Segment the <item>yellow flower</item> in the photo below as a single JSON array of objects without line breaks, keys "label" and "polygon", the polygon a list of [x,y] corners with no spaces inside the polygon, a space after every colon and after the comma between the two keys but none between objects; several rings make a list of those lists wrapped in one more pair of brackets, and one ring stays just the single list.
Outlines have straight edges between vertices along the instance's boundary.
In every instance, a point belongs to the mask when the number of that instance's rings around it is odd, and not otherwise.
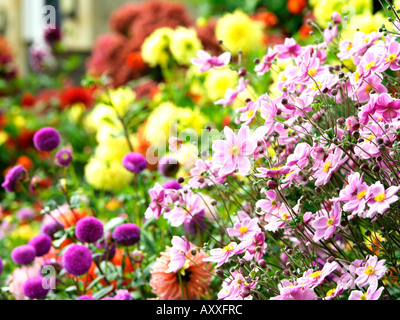
[{"label": "yellow flower", "polygon": [[357,16],[367,13],[372,14],[373,10],[373,0],[311,0],[310,4],[313,8],[313,13],[316,18],[316,22],[324,28],[328,26],[328,23],[331,19],[331,14],[335,11],[345,16],[346,15],[353,14]]},{"label": "yellow flower", "polygon": [[162,66],[166,66],[169,60],[170,56],[169,48],[171,40],[172,35],[174,31],[170,28],[165,27],[156,30],[146,39],[142,46],[142,56],[145,62],[149,64],[151,67]]},{"label": "yellow flower", "polygon": [[119,87],[118,89],[112,90],[109,91],[109,95],[107,94],[103,97],[103,101],[107,101],[111,100],[112,107],[110,108],[114,107],[120,116],[124,116],[128,113],[130,105],[135,101],[136,97],[136,93],[129,87]]},{"label": "yellow flower", "polygon": [[11,239],[20,239],[26,241],[28,241],[32,239],[36,234],[35,232],[30,225],[26,224],[19,227],[12,232],[10,236]]},{"label": "yellow flower", "polygon": [[220,70],[210,70],[206,76],[205,85],[206,91],[208,96],[210,100],[214,101],[214,102],[220,99],[224,98],[227,88],[236,88],[238,81],[238,73],[229,69],[222,69]]},{"label": "yellow flower", "polygon": [[233,55],[236,55],[240,49],[245,55],[253,52],[261,46],[263,37],[263,27],[262,23],[252,20],[247,14],[237,9],[234,13],[228,13],[218,20],[216,28],[216,35],[218,40],[222,40],[225,46],[231,51]]},{"label": "yellow flower", "polygon": [[190,65],[190,59],[195,58],[199,50],[203,48],[201,42],[197,36],[195,29],[190,29],[182,27],[178,27],[172,34],[170,44],[170,49],[173,56],[178,63],[182,65]]},{"label": "yellow flower", "polygon": [[129,171],[124,168],[120,160],[104,161],[96,157],[91,159],[85,168],[85,176],[88,183],[95,188],[99,190],[112,191],[118,191],[127,186],[131,183],[133,176]]},{"label": "yellow flower", "polygon": [[8,134],[4,131],[0,131],[0,146],[5,143],[8,139]]},{"label": "yellow flower", "polygon": [[75,123],[79,123],[79,122],[82,118],[83,115],[85,111],[85,107],[83,104],[79,103],[78,103],[71,106],[68,111],[68,117],[71,122]]}]

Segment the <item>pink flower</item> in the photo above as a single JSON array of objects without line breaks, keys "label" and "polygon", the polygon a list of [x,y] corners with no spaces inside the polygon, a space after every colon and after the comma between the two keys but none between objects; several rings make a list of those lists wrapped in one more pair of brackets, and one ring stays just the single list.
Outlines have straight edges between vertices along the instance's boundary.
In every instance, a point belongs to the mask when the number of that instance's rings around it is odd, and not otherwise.
[{"label": "pink flower", "polygon": [[171,152],[177,152],[181,149],[182,145],[182,140],[178,138],[174,137],[171,137],[169,140],[169,148]]},{"label": "pink flower", "polygon": [[[218,294],[218,300],[243,300],[241,294],[244,288],[247,287],[251,289],[258,285],[257,284],[254,280],[251,284],[248,284],[246,280],[241,273],[237,273],[233,275],[234,279],[230,281],[225,281],[221,290]],[[251,295],[247,297],[246,296],[245,300],[251,300],[252,296]]]},{"label": "pink flower", "polygon": [[336,11],[332,13],[331,18],[332,22],[336,25],[340,24],[342,22],[341,15],[337,12]]},{"label": "pink flower", "polygon": [[283,279],[279,285],[278,286],[278,287],[280,291],[280,295],[275,297],[272,297],[271,300],[317,300],[317,296],[315,294],[313,289],[302,287],[302,286],[295,283],[292,284],[289,280]]},{"label": "pink flower", "polygon": [[258,225],[258,219],[254,218],[256,219],[245,218],[244,220],[235,224],[234,228],[228,228],[227,231],[230,237],[237,237],[238,239],[242,241],[247,239],[251,237],[255,234],[261,231]]},{"label": "pink flower", "polygon": [[[246,247],[246,253],[243,258],[247,261],[252,261],[250,260],[255,259],[257,261],[261,260],[265,253],[265,249],[267,248],[267,244],[265,242],[265,236],[264,232],[260,232],[256,234],[251,238],[251,239],[241,243]],[[258,252],[257,248],[261,248],[260,252],[259,250]]]},{"label": "pink flower", "polygon": [[163,210],[165,206],[165,196],[166,194],[164,189],[160,184],[156,183],[155,187],[149,191],[149,194],[152,200],[148,208],[145,213],[145,218],[149,220],[152,216],[156,219],[158,219],[162,213]]},{"label": "pink flower", "polygon": [[312,269],[308,270],[303,277],[299,278],[298,281],[299,285],[304,286],[308,286],[312,288],[314,288],[324,282],[326,277],[336,270],[339,266],[337,262],[333,262],[331,263],[326,263],[323,268],[323,269],[319,271],[315,271]]},{"label": "pink flower", "polygon": [[181,239],[181,237],[174,236],[171,242],[173,246],[172,247],[170,251],[170,263],[168,264],[168,268],[167,273],[172,272],[176,273],[179,269],[183,268],[186,263],[186,254],[190,249],[190,244],[186,237],[184,235]]},{"label": "pink flower", "polygon": [[262,215],[266,213],[271,213],[280,207],[281,204],[277,201],[277,195],[275,191],[271,190],[270,190],[266,192],[267,198],[267,200],[263,199],[258,201],[256,204],[256,208],[261,208],[262,212],[258,214]]},{"label": "pink flower", "polygon": [[393,100],[389,94],[386,93],[381,95],[377,98],[376,105],[376,110],[387,122],[391,122],[396,118],[400,116],[400,100]]},{"label": "pink flower", "polygon": [[346,155],[346,157],[342,159],[343,153],[342,149],[337,148],[334,153],[329,154],[329,155],[325,161],[320,163],[321,165],[314,175],[316,179],[315,184],[316,186],[325,185],[329,182],[331,177],[334,172],[338,171],[341,165],[347,161],[348,157]]},{"label": "pink flower", "polygon": [[215,182],[217,184],[223,184],[226,180],[226,176],[219,177],[219,169],[214,167],[212,161],[208,160],[204,160],[198,159],[194,168],[190,170],[190,174],[193,178],[189,180],[189,185],[195,188],[204,188],[207,186],[213,186]]},{"label": "pink flower", "polygon": [[279,55],[280,60],[281,59],[287,59],[292,58],[294,59],[301,54],[302,48],[293,38],[286,38],[284,44],[282,45],[276,45],[275,48]]},{"label": "pink flower", "polygon": [[400,44],[395,40],[391,40],[391,42],[386,46],[385,46],[387,50],[385,54],[383,56],[384,58],[383,63],[385,67],[395,71],[400,69],[399,59],[400,57]]},{"label": "pink flower", "polygon": [[275,118],[277,114],[278,110],[277,106],[274,100],[270,99],[268,100],[270,101],[261,101],[261,117],[266,120],[264,125],[266,131],[266,135],[270,135],[274,128],[274,126]]},{"label": "pink flower", "polygon": [[223,98],[215,102],[216,105],[223,105],[223,107],[225,107],[233,103],[240,93],[246,90],[249,81],[248,80],[244,80],[244,78],[240,78],[239,83],[239,84],[236,89],[236,90],[229,88],[227,89],[224,100]]},{"label": "pink flower", "polygon": [[341,218],[341,211],[340,206],[338,202],[336,202],[333,207],[331,211],[328,215],[324,215],[318,218],[311,223],[312,226],[316,231],[313,239],[316,243],[322,239],[327,240],[332,237],[336,228],[340,226]]},{"label": "pink flower", "polygon": [[355,282],[357,286],[361,288],[367,286],[368,284],[372,286],[377,286],[379,281],[384,275],[387,269],[385,265],[386,260],[382,260],[378,261],[378,256],[371,256],[367,261],[365,265],[362,267],[357,268],[355,272],[358,276]]},{"label": "pink flower", "polygon": [[193,58],[190,60],[193,65],[200,66],[200,72],[205,72],[210,70],[214,68],[217,68],[227,66],[230,62],[231,58],[231,54],[228,52],[226,52],[222,54],[218,57],[214,57],[212,56],[208,53],[202,50],[200,50],[197,55],[198,58]]},{"label": "pink flower", "polygon": [[352,291],[349,297],[349,300],[378,300],[380,297],[384,289],[383,287],[382,287],[377,290],[377,285],[373,285],[368,288],[367,292],[364,293],[361,291],[356,290]]},{"label": "pink flower", "polygon": [[366,195],[367,198],[371,200],[368,200],[369,210],[366,217],[371,218],[377,213],[382,214],[389,209],[391,204],[398,201],[399,197],[396,195],[399,191],[400,187],[395,186],[389,187],[386,191],[380,180],[373,185],[370,186]]},{"label": "pink flower", "polygon": [[273,169],[263,168],[257,168],[258,174],[255,174],[256,177],[261,178],[277,178],[283,175],[287,174],[291,171],[290,167],[288,167],[284,166],[286,167],[271,168]]},{"label": "pink flower", "polygon": [[259,64],[255,67],[255,71],[256,71],[258,76],[262,76],[263,75],[270,70],[273,62],[278,53],[275,49],[269,48],[267,53],[268,54],[264,56],[260,64]]},{"label": "pink flower", "polygon": [[216,249],[212,249],[210,252],[210,257],[203,260],[204,261],[216,262],[217,263],[216,268],[217,268],[226,263],[229,259],[235,255],[237,255],[243,253],[247,248],[249,244],[248,240],[247,242],[243,242],[239,245],[238,246],[236,242],[233,242],[221,249],[220,248]]},{"label": "pink flower", "polygon": [[363,181],[363,177],[357,172],[351,175],[347,179],[348,183],[344,189],[340,191],[339,198],[333,199],[336,201],[344,202],[343,210],[347,212],[351,212],[352,216],[357,215],[361,216],[364,212],[366,207],[366,203],[368,202],[369,198],[366,197],[368,188],[369,186]]},{"label": "pink flower", "polygon": [[364,79],[361,84],[358,88],[356,92],[358,100],[361,103],[368,102],[370,98],[370,94],[373,89],[376,93],[385,93],[387,92],[387,88],[383,85],[381,79],[373,73],[368,79]]},{"label": "pink flower", "polygon": [[214,141],[212,149],[215,153],[213,157],[213,163],[216,167],[220,167],[219,176],[232,174],[237,169],[239,170],[239,174],[244,176],[249,173],[251,166],[249,158],[253,154],[257,147],[257,141],[250,137],[250,131],[248,127],[242,127],[236,137],[235,133],[229,127],[225,127],[224,131],[226,140],[220,140]]},{"label": "pink flower", "polygon": [[[179,203],[179,206],[175,206],[175,207],[164,214],[164,216],[170,223],[174,227],[178,227],[186,223],[187,225],[190,221],[198,219],[202,216],[204,216],[204,208],[201,197],[189,191],[187,192],[182,192]],[[198,222],[201,223],[200,219]]]},{"label": "pink flower", "polygon": [[337,36],[338,32],[338,28],[337,26],[331,27],[333,26],[329,26],[329,27],[325,29],[324,34],[324,39],[326,42],[327,43],[331,43],[336,36]]}]

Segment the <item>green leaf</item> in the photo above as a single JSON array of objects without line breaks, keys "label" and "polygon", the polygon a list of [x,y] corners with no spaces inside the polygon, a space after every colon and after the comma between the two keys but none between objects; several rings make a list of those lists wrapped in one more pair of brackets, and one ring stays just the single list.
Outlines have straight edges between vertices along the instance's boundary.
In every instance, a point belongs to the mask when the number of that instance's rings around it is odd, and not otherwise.
[{"label": "green leaf", "polygon": [[98,300],[103,298],[104,297],[113,290],[113,286],[109,286],[105,288],[104,288],[97,292],[93,294],[93,297]]}]

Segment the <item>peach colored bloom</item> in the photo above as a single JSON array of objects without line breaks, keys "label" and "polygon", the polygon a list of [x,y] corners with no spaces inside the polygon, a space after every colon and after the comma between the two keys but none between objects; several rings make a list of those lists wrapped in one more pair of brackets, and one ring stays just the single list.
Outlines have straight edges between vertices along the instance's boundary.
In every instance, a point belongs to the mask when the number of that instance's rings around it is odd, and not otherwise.
[{"label": "peach colored bloom", "polygon": [[[161,257],[159,257],[151,269],[151,276],[150,285],[154,294],[161,300],[184,300],[194,300],[192,299],[200,300],[203,296],[207,295],[211,279],[211,273],[213,273],[211,264],[203,260],[209,256],[202,250],[198,251],[196,255],[192,256],[191,249],[186,255],[187,260],[184,267],[179,270],[175,273],[173,272],[167,273],[168,267],[171,260],[171,248],[167,247],[165,252],[161,252]],[[179,280],[179,274],[182,280],[183,287],[184,292],[182,292]],[[192,250],[196,247],[192,244],[190,244]]]}]

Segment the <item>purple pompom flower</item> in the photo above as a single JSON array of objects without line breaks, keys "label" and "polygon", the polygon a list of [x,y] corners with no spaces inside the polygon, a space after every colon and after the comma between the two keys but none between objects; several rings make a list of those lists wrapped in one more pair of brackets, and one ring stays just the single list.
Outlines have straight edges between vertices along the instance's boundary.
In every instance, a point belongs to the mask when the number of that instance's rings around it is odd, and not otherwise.
[{"label": "purple pompom flower", "polygon": [[13,261],[17,264],[22,265],[28,265],[32,263],[35,260],[36,256],[36,250],[33,246],[29,245],[24,245],[14,249],[11,254],[11,257]]},{"label": "purple pompom flower", "polygon": [[115,229],[113,233],[113,238],[118,245],[123,246],[131,246],[139,242],[140,238],[140,229],[137,225],[129,223],[127,224],[121,225],[115,228]]},{"label": "purple pompom flower", "polygon": [[20,221],[27,222],[33,221],[35,217],[35,212],[33,209],[29,208],[22,208],[16,212],[16,215]]},{"label": "purple pompom flower", "polygon": [[88,248],[82,245],[75,244],[70,246],[64,254],[63,259],[63,265],[66,271],[70,274],[76,276],[81,276],[85,274],[89,271],[93,261],[91,252]]},{"label": "purple pompom flower", "polygon": [[177,181],[173,180],[171,181],[169,181],[163,184],[163,188],[165,189],[169,189],[178,190],[182,189],[181,183],[180,185]]},{"label": "purple pompom flower", "polygon": [[44,299],[47,295],[49,291],[49,288],[42,284],[44,283],[45,278],[41,276],[39,276],[28,279],[23,286],[23,291],[25,296],[31,299]]},{"label": "purple pompom flower", "polygon": [[140,173],[146,169],[148,165],[146,158],[142,155],[138,153],[132,152],[133,153],[129,153],[123,158],[122,162],[124,167],[129,171],[135,173]]},{"label": "purple pompom flower", "polygon": [[5,180],[2,186],[7,192],[16,192],[19,186],[19,184],[25,181],[27,177],[27,172],[25,168],[21,165],[17,165],[9,170],[5,178]]},{"label": "purple pompom flower", "polygon": [[104,233],[104,229],[103,224],[100,220],[94,217],[86,217],[78,221],[77,226],[76,224],[75,234],[80,241],[84,243],[94,243],[101,239]]},{"label": "purple pompom flower", "polygon": [[158,166],[158,169],[162,176],[167,177],[174,177],[177,173],[179,171],[180,165],[177,159],[171,156],[166,156],[160,159]]},{"label": "purple pompom flower", "polygon": [[98,300],[93,297],[88,295],[84,295],[79,297],[75,300],[78,301],[91,300],[95,301],[93,300]]},{"label": "purple pompom flower", "polygon": [[0,259],[0,277],[2,273],[4,268],[4,266],[1,256]]},{"label": "purple pompom flower", "polygon": [[46,255],[50,250],[52,246],[52,238],[46,234],[42,234],[35,237],[28,242],[28,244],[35,248],[36,252],[36,256],[39,257]]},{"label": "purple pompom flower", "polygon": [[37,131],[33,138],[34,145],[37,150],[45,152],[53,151],[55,149],[60,145],[61,139],[59,132],[55,129],[51,127],[41,128],[38,132]]},{"label": "purple pompom flower", "polygon": [[132,297],[128,290],[119,290],[115,296],[114,299],[115,300],[129,301],[132,300]]},{"label": "purple pompom flower", "polygon": [[59,151],[58,151],[55,157],[56,161],[56,163],[60,166],[65,168],[69,167],[73,160],[72,152],[68,149],[63,149]]},{"label": "purple pompom flower", "polygon": [[41,232],[49,236],[54,240],[54,235],[59,231],[60,231],[64,230],[64,226],[60,223],[55,221],[51,221],[43,226]]}]

